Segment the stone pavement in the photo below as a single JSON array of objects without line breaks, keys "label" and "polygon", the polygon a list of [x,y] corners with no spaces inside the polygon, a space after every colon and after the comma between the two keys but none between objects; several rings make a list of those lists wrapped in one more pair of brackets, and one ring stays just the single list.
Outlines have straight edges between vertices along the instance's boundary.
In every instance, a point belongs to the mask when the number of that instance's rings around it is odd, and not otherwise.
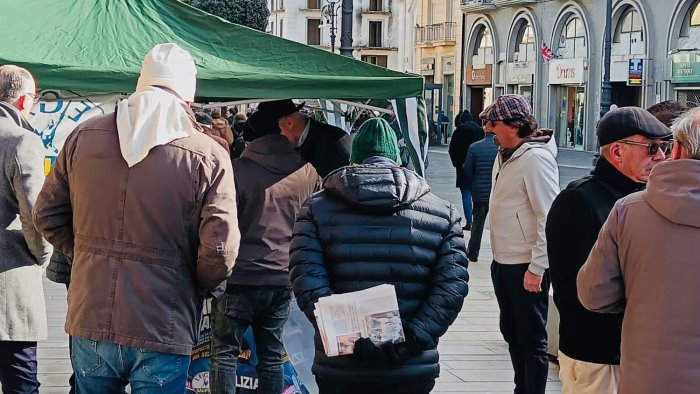
[{"label": "stone pavement", "polygon": [[[490,278],[490,267],[491,257],[488,230],[486,228],[479,262],[470,264],[470,290],[462,311],[439,345],[442,371],[433,393],[512,393],[514,389],[512,368],[507,349],[498,328],[498,309]],[[45,280],[44,288],[47,305],[49,332],[48,340],[40,342],[38,351],[41,394],[63,394],[68,392],[67,384],[71,371],[68,349],[67,335],[63,332],[66,310],[66,287]],[[461,195],[454,185],[454,171],[447,154],[447,146],[430,147],[430,165],[425,175],[435,193],[453,203],[461,209]],[[560,151],[559,156],[561,182],[562,186],[588,172],[592,161],[592,154],[584,152]],[[549,380],[547,386],[548,392],[560,392],[557,364],[550,363]]]}]

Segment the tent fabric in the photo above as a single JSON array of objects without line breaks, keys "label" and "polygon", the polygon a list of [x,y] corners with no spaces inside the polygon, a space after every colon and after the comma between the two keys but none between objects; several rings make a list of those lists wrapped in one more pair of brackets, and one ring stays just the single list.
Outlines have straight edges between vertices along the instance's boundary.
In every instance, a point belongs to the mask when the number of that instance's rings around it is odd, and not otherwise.
[{"label": "tent fabric", "polygon": [[427,168],[428,138],[426,105],[422,96],[409,98],[392,100],[392,105],[401,131],[407,144],[410,160],[411,168],[414,170],[423,177]]},{"label": "tent fabric", "polygon": [[397,72],[311,47],[232,23],[175,0],[2,0],[3,28],[3,42],[0,46],[0,64],[17,64],[32,71],[41,88],[96,92],[133,92],[143,57],[156,43],[175,42],[191,53],[198,67],[197,100],[305,98],[329,97],[347,99],[377,98],[390,99],[421,96],[423,81],[421,76]]}]

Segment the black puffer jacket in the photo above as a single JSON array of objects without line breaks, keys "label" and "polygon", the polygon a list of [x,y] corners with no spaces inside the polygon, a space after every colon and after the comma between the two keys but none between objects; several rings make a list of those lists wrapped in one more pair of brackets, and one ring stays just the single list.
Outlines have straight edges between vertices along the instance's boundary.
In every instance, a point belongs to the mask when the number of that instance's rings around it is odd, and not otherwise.
[{"label": "black puffer jacket", "polygon": [[463,171],[465,178],[471,186],[472,192],[472,198],[474,202],[489,202],[492,185],[492,172],[494,165],[495,159],[498,153],[498,147],[494,144],[494,134],[487,134],[484,139],[475,143],[469,147],[467,155],[463,165]]},{"label": "black puffer jacket", "polygon": [[47,279],[57,283],[69,284],[71,276],[71,266],[64,254],[55,249],[50,259],[49,265],[47,266],[46,273]]},{"label": "black puffer jacket", "polygon": [[315,337],[316,351],[313,372],[315,376],[333,380],[394,381],[410,379],[433,379],[440,373],[436,348],[438,341],[458,315],[468,291],[467,259],[459,215],[454,206],[432,194],[425,180],[411,170],[397,167],[363,165],[340,168],[324,179],[323,190],[311,196],[302,207],[296,222],[290,252],[290,274],[298,304],[314,324],[314,304],[319,298],[335,293],[345,293],[364,289],[384,283],[393,284],[396,289],[401,317],[407,337],[412,337],[424,352],[402,364],[379,367],[361,364],[351,356],[326,357],[319,336]]}]

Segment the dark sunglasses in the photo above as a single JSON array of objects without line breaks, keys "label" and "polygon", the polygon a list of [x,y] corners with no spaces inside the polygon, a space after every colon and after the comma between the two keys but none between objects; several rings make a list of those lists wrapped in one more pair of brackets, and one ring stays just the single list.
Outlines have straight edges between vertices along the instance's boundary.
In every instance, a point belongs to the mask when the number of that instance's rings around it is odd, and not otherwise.
[{"label": "dark sunglasses", "polygon": [[648,143],[643,143],[634,141],[624,140],[617,141],[629,145],[642,146],[647,148],[647,152],[650,156],[654,156],[660,150],[666,155],[670,154],[673,145],[673,141],[669,141]]}]

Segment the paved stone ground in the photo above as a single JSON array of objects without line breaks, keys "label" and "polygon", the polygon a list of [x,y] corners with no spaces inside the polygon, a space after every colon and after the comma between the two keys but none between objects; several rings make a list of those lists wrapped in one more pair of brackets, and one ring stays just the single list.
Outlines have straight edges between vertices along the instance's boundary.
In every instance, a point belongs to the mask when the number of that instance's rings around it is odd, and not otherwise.
[{"label": "paved stone ground", "polygon": [[[487,393],[512,393],[514,389],[512,368],[505,343],[498,329],[498,309],[490,279],[489,265],[491,261],[488,228],[484,234],[481,254],[478,262],[470,265],[470,291],[459,317],[442,339],[439,346],[442,371],[435,388],[434,393],[466,393],[470,392]],[[40,342],[38,351],[40,380],[43,394],[67,393],[67,384],[71,371],[68,349],[67,335],[63,332],[66,310],[66,287],[45,280],[44,288],[48,314],[49,334],[48,340]],[[430,165],[426,175],[435,193],[461,208],[461,195],[454,185],[454,170],[450,163],[446,146],[430,147]],[[592,153],[561,151],[559,155],[561,182],[562,186],[588,172],[592,161]],[[560,392],[557,364],[551,364],[547,392]]]}]

